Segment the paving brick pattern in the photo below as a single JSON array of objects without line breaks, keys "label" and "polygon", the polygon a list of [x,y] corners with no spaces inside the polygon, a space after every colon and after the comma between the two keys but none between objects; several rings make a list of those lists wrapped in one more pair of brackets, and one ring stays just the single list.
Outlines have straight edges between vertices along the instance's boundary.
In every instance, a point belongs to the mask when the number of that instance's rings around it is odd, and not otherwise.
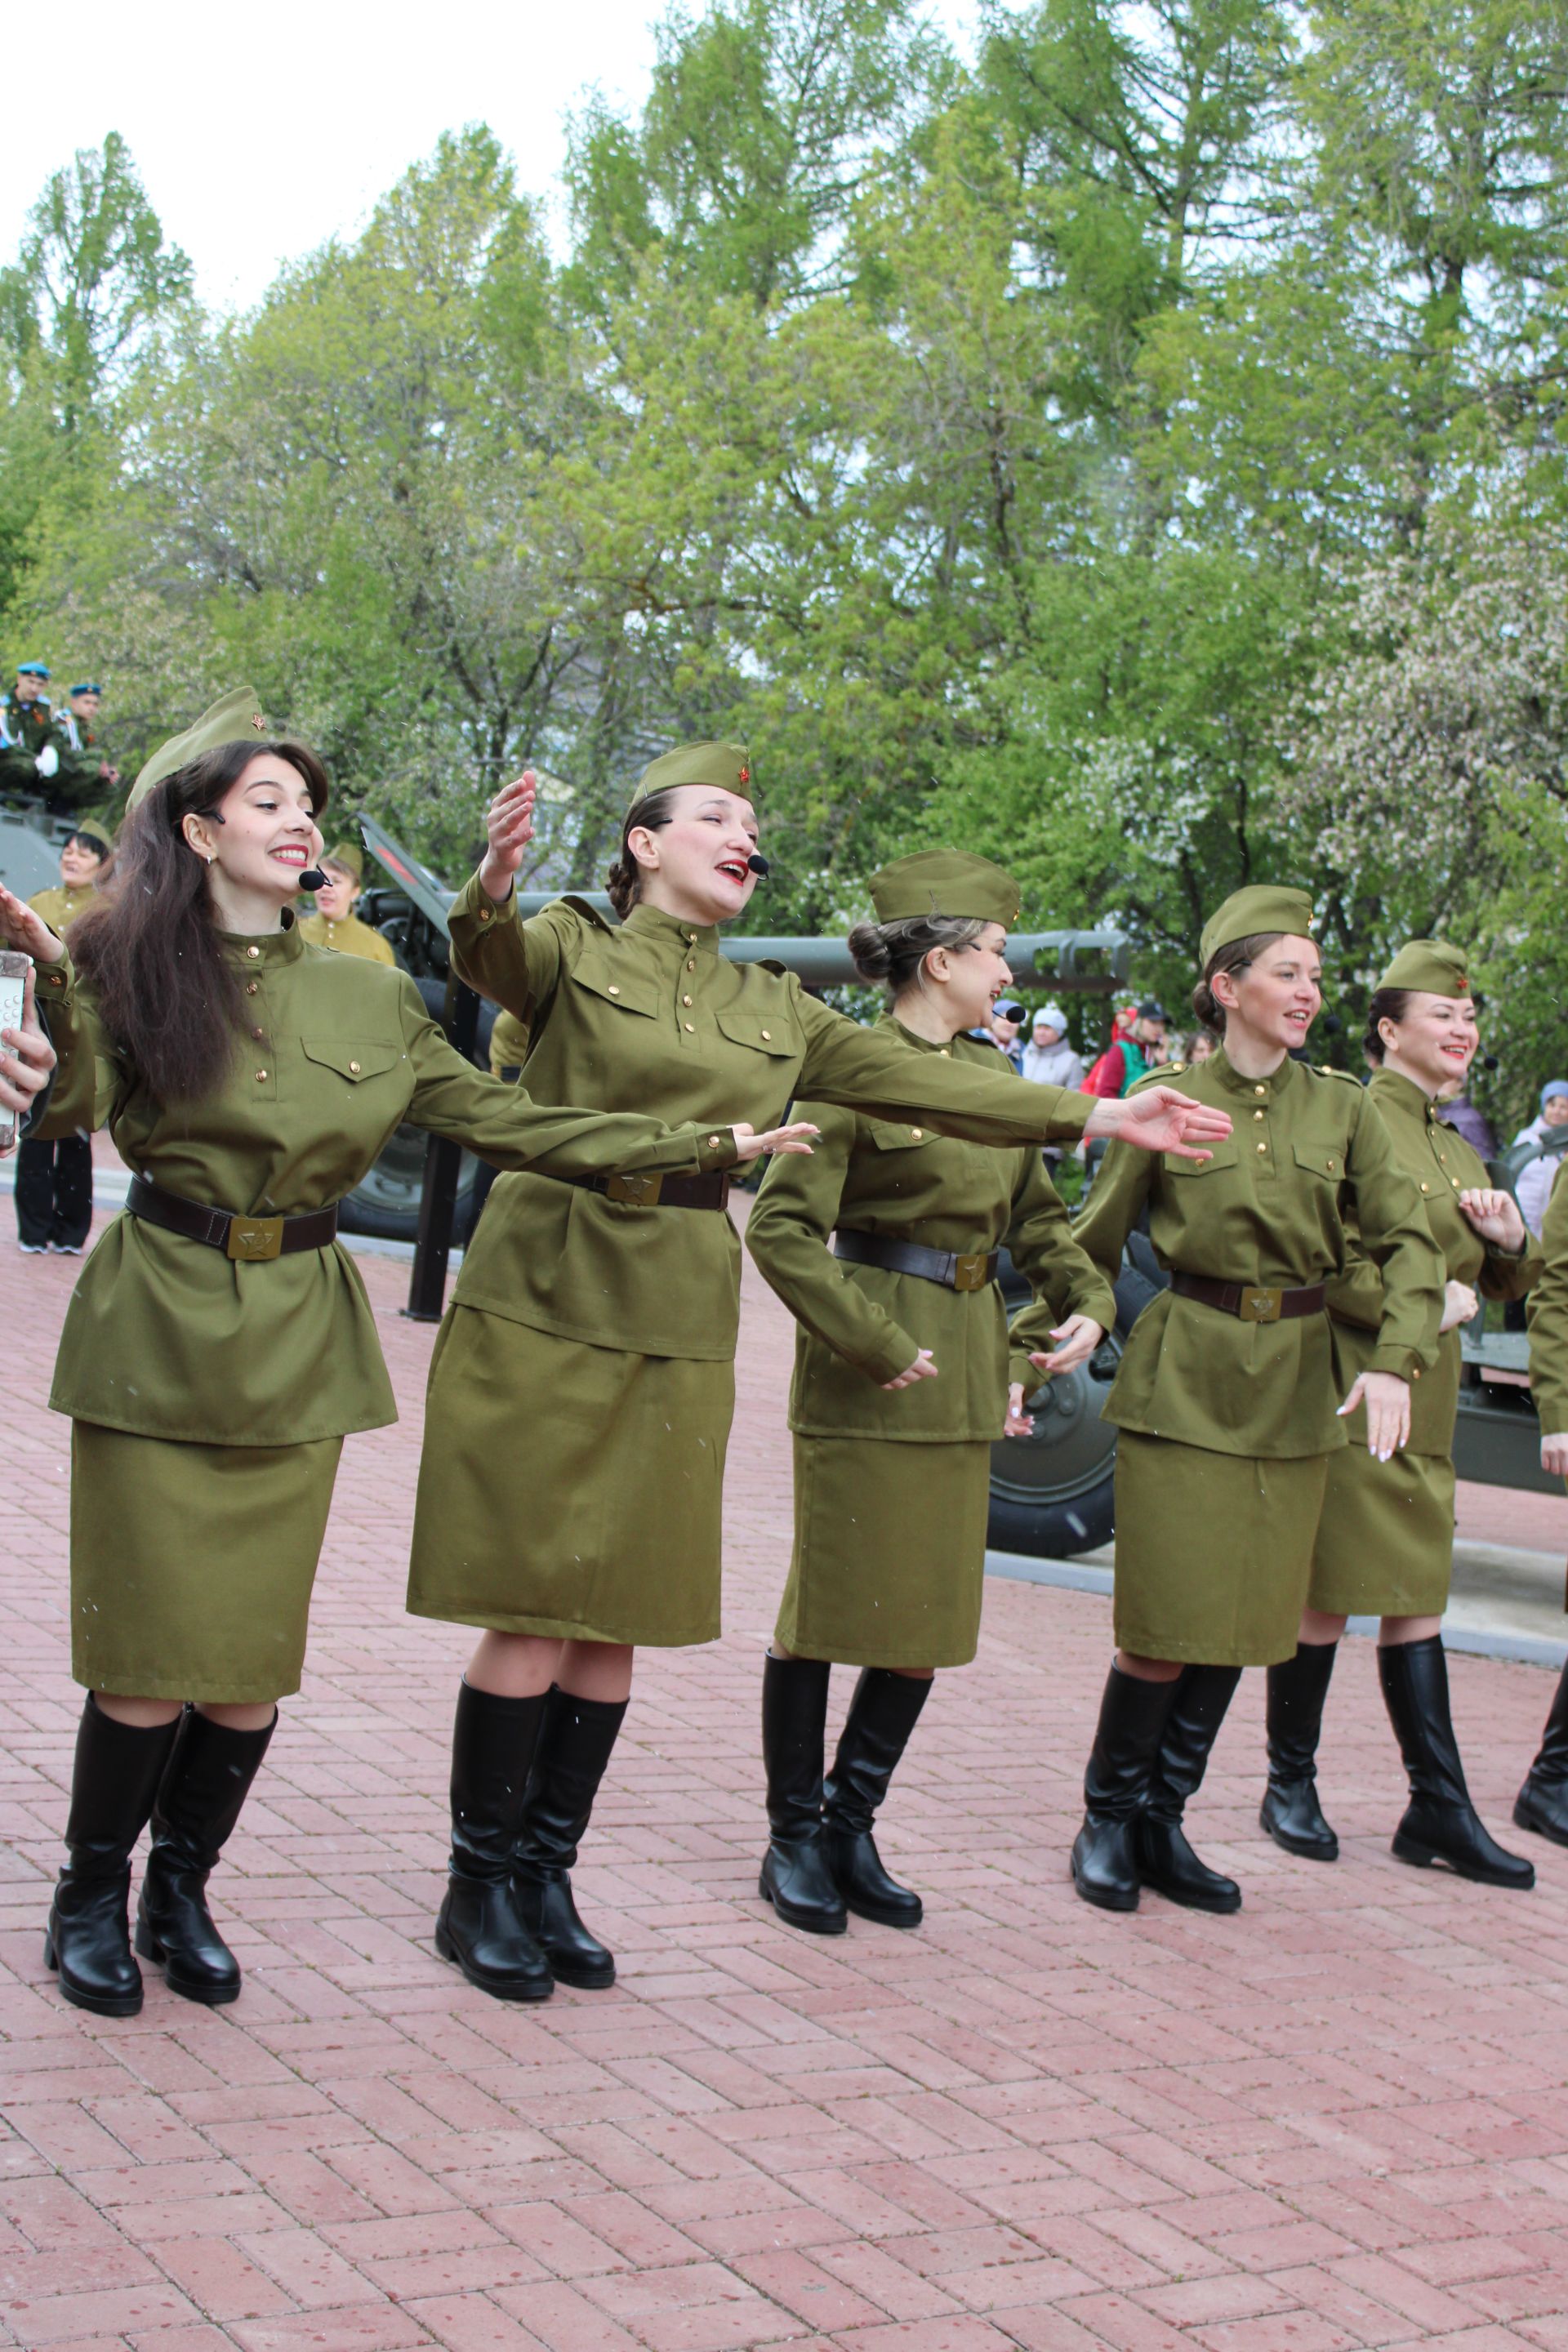
[{"label": "paving brick pattern", "polygon": [[[786,2344],[799,2352],[1341,2352],[1341,2347],[1568,2348],[1568,1854],[1530,1840],[1542,1884],[1521,1898],[1402,1869],[1386,1851],[1400,1785],[1367,1646],[1352,1644],[1331,1696],[1324,1785],[1346,1857],[1332,1870],[1282,1857],[1257,1832],[1261,1677],[1247,1677],[1194,1819],[1205,1852],[1244,1879],[1247,1906],[1234,1920],[1184,1915],[1152,1897],[1131,1920],[1092,1914],[1071,1895],[1065,1864],[1110,1629],[1099,1598],[994,1581],[977,1666],[941,1680],[887,1815],[885,1847],[927,1893],[927,1927],[910,1937],[860,1924],[827,1943],[781,1929],[758,1904],[757,1664],[788,1554],[787,1325],[767,1297],[750,1297],[730,1491],[727,1638],[707,1651],[648,1655],[578,1881],[584,1909],[620,1952],[619,1987],[511,2011],[468,1989],[430,1950],[441,1873],[446,1733],[468,1637],[400,1613],[427,1330],[399,1320],[405,1268],[363,1262],[405,1411],[400,1429],[350,1442],[321,1579],[310,1667],[215,1890],[247,1977],[237,2008],[205,2013],[153,1983],[138,2021],[92,2021],[61,2005],[41,1964],[41,1926],[60,1836],[78,1696],[67,1677],[67,1426],[40,1403],[73,1269],[0,1244],[0,1394],[11,1434],[0,1677],[5,1861],[0,1899],[0,2342],[64,2352],[114,2346],[143,2352],[710,2352]],[[1474,1790],[1500,1830],[1552,1687],[1542,1670],[1463,1657],[1453,1678]],[[518,1400],[517,1507],[529,1509],[529,1404]],[[1543,1513],[1498,1540],[1546,1541],[1563,1507]]]}]

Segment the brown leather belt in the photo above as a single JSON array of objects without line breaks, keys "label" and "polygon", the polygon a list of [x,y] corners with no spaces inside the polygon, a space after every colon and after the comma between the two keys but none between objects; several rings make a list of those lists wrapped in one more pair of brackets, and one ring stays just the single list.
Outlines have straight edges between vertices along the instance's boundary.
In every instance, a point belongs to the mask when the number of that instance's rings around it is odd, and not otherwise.
[{"label": "brown leather belt", "polygon": [[216,1249],[237,1262],[266,1262],[285,1255],[324,1248],[335,1239],[338,1227],[338,1205],[295,1216],[246,1216],[195,1203],[165,1191],[138,1174],[130,1182],[125,1205],[128,1212],[144,1221]]},{"label": "brown leather belt", "polygon": [[947,1252],[856,1229],[841,1229],[835,1234],[834,1255],[848,1262],[879,1266],[889,1270],[909,1274],[963,1293],[984,1290],[994,1280],[1000,1254],[964,1254]]},{"label": "brown leather belt", "polygon": [[722,1212],[727,1206],[731,1178],[727,1171],[719,1171],[695,1176],[637,1174],[568,1178],[564,1181],[618,1202],[632,1205],[653,1205]]},{"label": "brown leather belt", "polygon": [[1325,1311],[1326,1287],[1322,1283],[1300,1287],[1282,1288],[1231,1283],[1184,1273],[1173,1274],[1170,1286],[1178,1295],[1189,1297],[1251,1323],[1265,1323],[1300,1318]]}]

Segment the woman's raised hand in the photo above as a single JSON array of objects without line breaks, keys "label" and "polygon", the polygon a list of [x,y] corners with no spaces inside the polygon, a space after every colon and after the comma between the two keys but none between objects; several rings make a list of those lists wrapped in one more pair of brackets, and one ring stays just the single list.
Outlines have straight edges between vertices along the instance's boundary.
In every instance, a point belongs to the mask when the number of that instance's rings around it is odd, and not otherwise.
[{"label": "woman's raised hand", "polygon": [[0,884],[0,945],[8,944],[31,957],[37,964],[51,965],[62,959],[66,952],[64,943],[36,912]]},{"label": "woman's raised hand", "polygon": [[809,1157],[814,1140],[821,1133],[819,1128],[807,1122],[798,1122],[758,1134],[748,1122],[732,1125],[738,1164],[744,1165],[771,1153]]},{"label": "woman's raised hand", "polygon": [[887,1391],[899,1391],[914,1384],[919,1381],[938,1378],[938,1369],[935,1364],[932,1350],[920,1348],[914,1361],[902,1374],[879,1385]]},{"label": "woman's raised hand", "polygon": [[1230,1116],[1221,1109],[1202,1104],[1167,1086],[1150,1086],[1119,1100],[1098,1099],[1084,1129],[1085,1139],[1110,1138],[1151,1151],[1168,1152],[1187,1159],[1203,1161],[1213,1155],[1200,1146],[1226,1139],[1233,1129]]},{"label": "woman's raised hand", "polygon": [[1528,1236],[1522,1216],[1513,1194],[1504,1190],[1479,1188],[1461,1192],[1458,1202],[1479,1237],[1510,1252],[1519,1253],[1524,1249]]},{"label": "woman's raised hand", "polygon": [[480,868],[481,887],[492,901],[502,904],[510,896],[526,848],[532,836],[537,782],[536,773],[531,767],[500,792],[491,803],[487,816],[488,848]]},{"label": "woman's raised hand", "polygon": [[1341,1418],[1352,1412],[1359,1403],[1365,1405],[1369,1449],[1377,1460],[1387,1461],[1408,1444],[1410,1433],[1410,1388],[1408,1382],[1395,1375],[1371,1370],[1359,1375],[1339,1412]]},{"label": "woman's raised hand", "polygon": [[[25,1118],[32,1107],[34,1098],[45,1089],[58,1059],[38,1018],[34,999],[34,976],[28,971],[24,982],[23,1024],[21,1030],[0,1030],[0,1107]],[[0,1146],[0,1156],[7,1156],[16,1145]]]}]

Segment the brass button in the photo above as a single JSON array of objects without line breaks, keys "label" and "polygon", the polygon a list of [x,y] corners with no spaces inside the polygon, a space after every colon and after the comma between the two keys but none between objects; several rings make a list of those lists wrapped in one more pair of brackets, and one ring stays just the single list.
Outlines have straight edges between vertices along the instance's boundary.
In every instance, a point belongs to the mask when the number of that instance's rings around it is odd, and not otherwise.
[{"label": "brass button", "polygon": [[1421,1191],[1425,1193],[1428,1192],[1430,1188],[1426,1182],[1423,1181],[1420,1187]]},{"label": "brass button", "polygon": [[919,1126],[910,1129],[911,1139],[917,1141],[923,1140],[923,1131]]},{"label": "brass button", "polygon": [[695,964],[694,960],[689,960],[686,967],[689,971],[695,971]]},{"label": "brass button", "polygon": [[349,1068],[351,1075],[358,1076],[361,1071],[361,1064],[356,1060],[350,1060]]},{"label": "brass button", "polygon": [[265,1042],[265,1032],[261,1026],[256,1026],[252,1028],[251,1034],[256,1042]]},{"label": "brass button", "polygon": [[941,1057],[946,1058],[950,1057],[950,1048],[945,1047],[939,1049],[939,1054]]},{"label": "brass button", "polygon": [[1261,1120],[1267,1116],[1262,1108],[1256,1108],[1253,1115],[1255,1120]]},{"label": "brass button", "polygon": [[708,1139],[708,1144],[710,1149],[720,1149],[721,1139],[718,1134],[712,1134]]},{"label": "brass button", "polygon": [[1255,1087],[1255,1093],[1259,1096],[1265,1095],[1267,1091],[1266,1086],[1258,1083]]},{"label": "brass button", "polygon": [[684,1025],[685,1030],[689,1034],[694,1034],[694,1024],[688,1021]]},{"label": "brass button", "polygon": [[619,995],[620,992],[618,986],[613,984],[608,987],[607,993],[613,997]]},{"label": "brass button", "polygon": [[479,910],[480,920],[486,922],[492,919],[493,911],[488,905]]},{"label": "brass button", "polygon": [[682,1002],[685,1006],[689,1007],[692,1005],[693,1000],[690,993],[683,994]]},{"label": "brass button", "polygon": [[258,959],[261,951],[258,946],[253,944],[247,947],[246,953],[247,958],[253,960]]},{"label": "brass button", "polygon": [[1449,1178],[1452,1188],[1458,1191],[1463,1190],[1458,1179]]},{"label": "brass button", "polygon": [[1267,1153],[1268,1146],[1266,1141],[1259,1141],[1256,1148],[1258,1154]]},{"label": "brass button", "polygon": [[764,1028],[760,1033],[762,1037],[764,1042],[771,1042],[771,1032]]},{"label": "brass button", "polygon": [[246,984],[246,993],[251,997],[258,992],[258,983],[253,981]]},{"label": "brass button", "polygon": [[265,1068],[256,1071],[256,1078],[258,1083],[267,1081],[268,1074]]}]

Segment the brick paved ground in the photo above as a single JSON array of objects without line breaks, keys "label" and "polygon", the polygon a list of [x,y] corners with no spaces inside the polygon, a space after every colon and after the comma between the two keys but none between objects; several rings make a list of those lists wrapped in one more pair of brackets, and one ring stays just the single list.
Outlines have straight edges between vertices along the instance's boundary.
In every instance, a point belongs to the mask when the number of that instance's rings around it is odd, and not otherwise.
[{"label": "brick paved ground", "polygon": [[[1568,1854],[1531,1843],[1542,1884],[1511,1897],[1403,1870],[1385,1850],[1399,1787],[1366,1645],[1352,1645],[1331,1700],[1325,1793],[1347,1854],[1334,1870],[1286,1860],[1256,1832],[1260,1677],[1245,1685],[1200,1809],[1205,1850],[1243,1876],[1247,1907],[1231,1921],[1184,1916],[1152,1897],[1131,1921],[1092,1914],[1072,1897],[1064,1866],[1109,1628],[1099,1599],[994,1580],[980,1664],[941,1683],[888,1815],[887,1845],[928,1893],[928,1927],[909,1938],[863,1925],[827,1945],[781,1930],[757,1903],[756,1665],[786,1557],[790,1498],[780,1415],[789,1339],[770,1302],[752,1302],[731,1485],[728,1636],[710,1651],[648,1657],[579,1885],[585,1908],[620,1950],[620,1987],[514,2012],[467,1989],[429,1949],[442,1855],[444,1743],[465,1636],[399,1614],[426,1331],[397,1320],[405,1268],[364,1261],[405,1412],[401,1429],[350,1443],[322,1571],[310,1667],[219,1881],[219,1902],[248,1974],[238,2008],[205,2014],[153,1985],[139,2021],[91,2021],[60,2005],[41,1966],[41,1922],[58,1844],[77,1697],[68,1679],[65,1613],[66,1427],[39,1405],[71,1269],[0,1244],[0,1392],[11,1437],[3,1680],[5,1875],[0,1926],[0,2341],[70,2352],[113,2345],[145,2351],[713,2352],[771,2344],[843,2352],[1331,2352],[1331,2347],[1568,2347]],[[1462,1658],[1453,1678],[1475,1788],[1500,1828],[1551,1688],[1541,1670]],[[528,1408],[520,1402],[517,1506],[528,1509]],[[1551,1517],[1499,1539],[1547,1541]]]}]

